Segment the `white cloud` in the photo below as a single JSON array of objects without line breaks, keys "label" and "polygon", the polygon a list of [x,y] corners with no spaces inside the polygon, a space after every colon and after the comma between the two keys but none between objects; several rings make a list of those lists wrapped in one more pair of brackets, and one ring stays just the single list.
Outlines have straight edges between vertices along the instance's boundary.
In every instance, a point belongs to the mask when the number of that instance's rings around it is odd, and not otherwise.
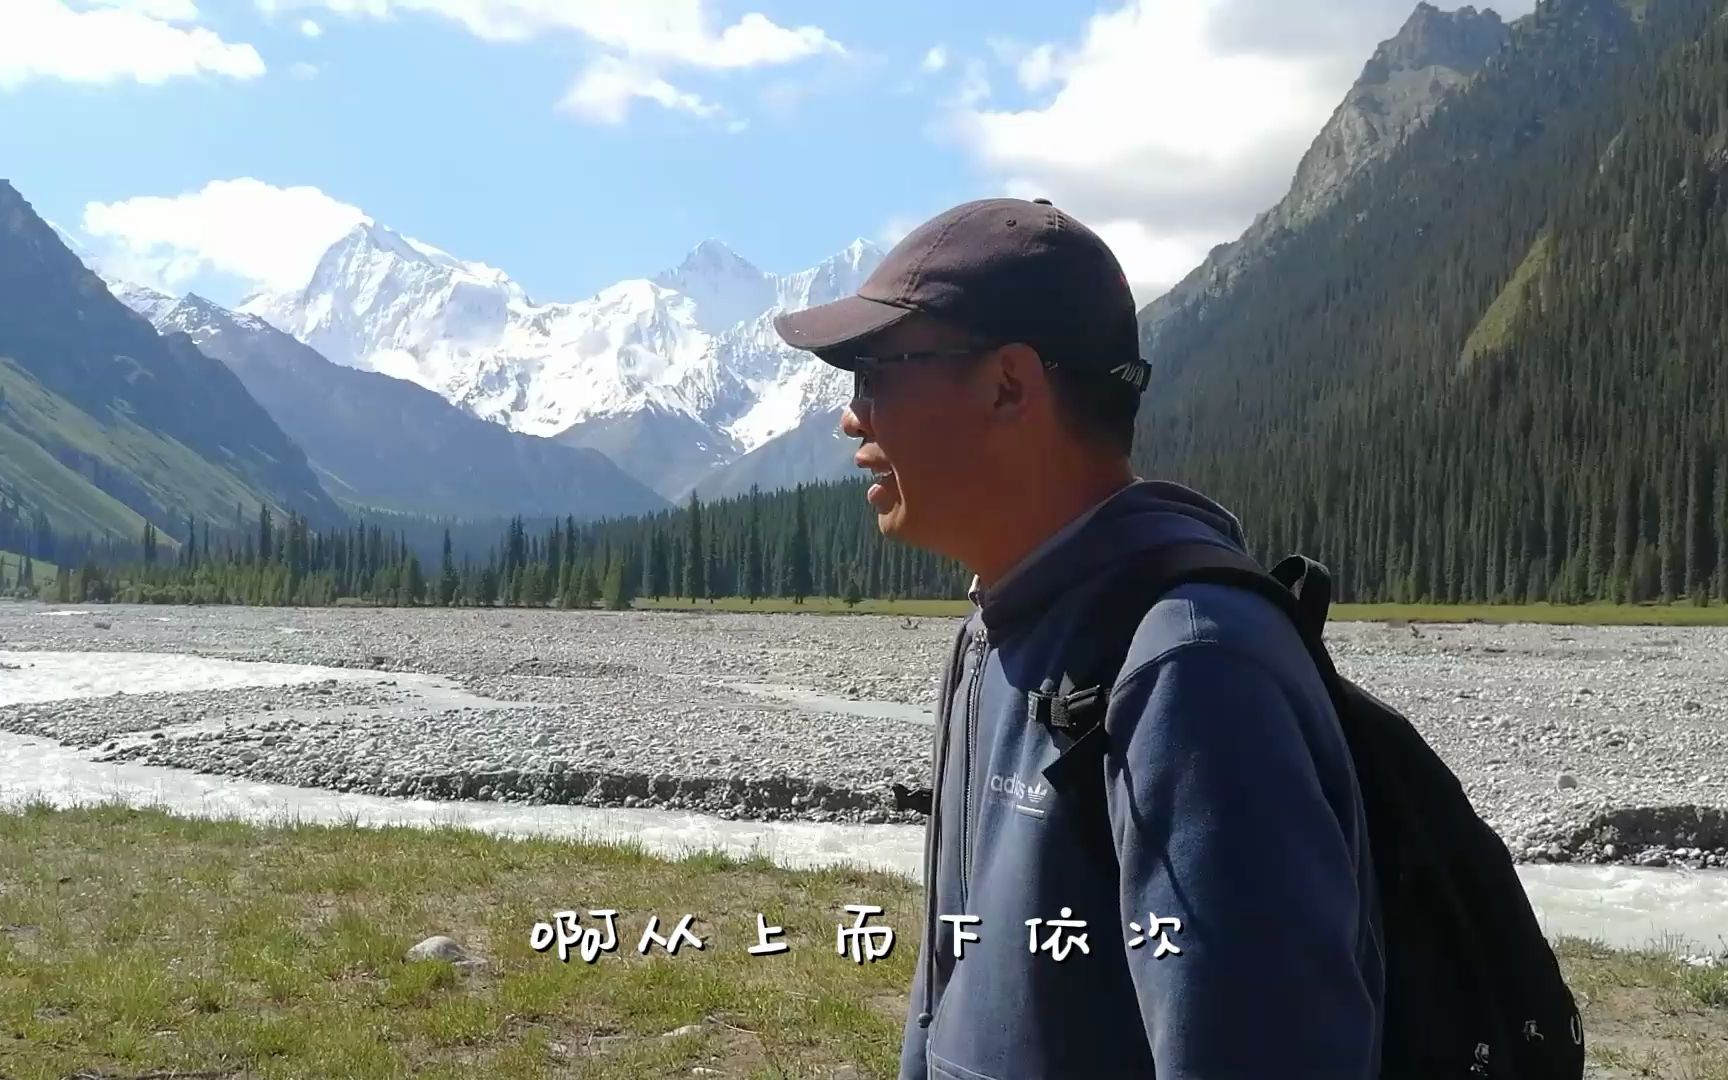
[{"label": "white cloud", "polygon": [[[825,53],[844,54],[845,50],[818,27],[805,26],[792,29],[781,27],[760,14],[752,13],[746,15],[714,39],[698,34],[671,46],[664,55],[665,59],[705,68],[736,68],[785,63]],[[630,50],[631,44],[628,40],[614,43]]]},{"label": "white cloud", "polygon": [[915,229],[924,219],[903,215],[893,215],[882,227],[874,238],[876,243],[885,251],[890,250]]},{"label": "white cloud", "polygon": [[929,49],[922,61],[921,68],[925,73],[937,73],[943,70],[948,62],[948,51],[945,46],[939,45]]},{"label": "white cloud", "polygon": [[1017,65],[1016,74],[1023,88],[1035,92],[1041,90],[1063,75],[1065,59],[1059,58],[1054,46],[1047,43],[1036,47],[1026,54]]},{"label": "white cloud", "polygon": [[299,25],[299,29],[302,34],[309,38],[317,38],[321,36],[323,32],[322,28],[319,23],[311,19],[304,19]]},{"label": "white cloud", "polygon": [[[1048,197],[1090,225],[1112,244],[1142,299],[1149,299],[1197,266],[1212,246],[1234,238],[1285,193],[1298,162],[1379,42],[1395,34],[1409,11],[1408,0],[1367,0],[1368,11],[1339,9],[1333,0],[1131,0],[1089,20],[1078,45],[992,43],[998,61],[1012,67],[1022,88],[1051,91],[1039,105],[1017,109],[981,106],[982,94],[965,92],[948,128],[1001,183],[1005,193]],[[1285,30],[1268,31],[1268,19]]]},{"label": "white cloud", "polygon": [[11,89],[37,78],[103,84],[129,79],[145,84],[158,84],[176,77],[210,74],[242,79],[254,78],[266,72],[264,62],[252,45],[228,43],[206,27],[175,25],[196,18],[198,12],[190,0],[95,0],[98,6],[70,6],[62,0],[5,0],[4,33],[0,33],[0,90]]},{"label": "white cloud", "polygon": [[128,10],[152,19],[172,22],[176,21],[193,22],[198,19],[196,4],[191,0],[86,0],[84,6]]},{"label": "white cloud", "polygon": [[83,210],[82,231],[90,239],[105,273],[175,294],[195,277],[212,272],[233,275],[257,287],[278,290],[304,287],[324,250],[366,217],[360,210],[309,186],[282,188],[251,178],[213,181],[200,190],[175,196],[141,196],[110,203],[89,202]]},{"label": "white cloud", "polygon": [[1028,91],[1036,93],[1055,82],[1066,73],[1067,66],[1073,59],[1072,55],[1051,42],[1029,45],[1013,39],[992,37],[987,40],[988,47],[998,63],[1012,69],[1019,84]]},{"label": "white cloud", "polygon": [[988,78],[986,65],[980,60],[974,59],[967,62],[964,74],[954,93],[953,102],[960,110],[970,110],[989,98],[992,88]]},{"label": "white cloud", "polygon": [[319,73],[319,69],[316,65],[306,62],[297,62],[291,66],[290,71],[292,77],[299,80],[309,80],[315,78]]},{"label": "white cloud", "polygon": [[631,103],[638,98],[651,101],[669,109],[687,112],[703,118],[716,116],[719,108],[705,101],[695,94],[679,90],[651,70],[615,57],[606,57],[592,63],[567,93],[561,103],[561,107],[593,122],[616,125],[626,121]]},{"label": "white cloud", "polygon": [[450,19],[477,36],[490,41],[520,41],[555,31],[575,32],[601,45],[641,59],[652,59],[705,68],[729,68],[781,63],[825,52],[845,51],[817,26],[782,27],[760,14],[751,12],[716,33],[707,0],[655,0],[638,3],[615,0],[256,0],[259,9],[267,14],[293,9],[322,8],[341,15],[387,19],[402,13],[426,13]]},{"label": "white cloud", "polygon": [[717,27],[706,0],[335,0],[255,0],[264,13],[319,7],[339,15],[387,19],[403,14],[428,14],[450,19],[484,41],[518,42],[553,33],[573,33],[606,50],[606,54],[583,71],[561,103],[568,111],[597,123],[620,124],[634,99],[650,100],[667,108],[709,118],[718,118],[719,108],[669,82],[667,72],[680,67],[709,71],[725,71],[784,64],[822,55],[845,56],[848,51],[818,26],[785,27],[758,13],[747,13],[729,25]]}]

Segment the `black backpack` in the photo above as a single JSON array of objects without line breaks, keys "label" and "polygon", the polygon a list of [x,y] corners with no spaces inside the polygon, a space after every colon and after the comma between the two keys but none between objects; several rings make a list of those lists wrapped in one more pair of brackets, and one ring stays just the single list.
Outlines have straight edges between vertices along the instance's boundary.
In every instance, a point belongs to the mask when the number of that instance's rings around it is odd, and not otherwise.
[{"label": "black backpack", "polygon": [[[1371,855],[1381,895],[1386,956],[1382,1077],[1393,1080],[1580,1080],[1585,1054],[1581,1016],[1503,842],[1477,814],[1457,778],[1403,715],[1337,673],[1321,639],[1331,600],[1331,580],[1324,565],[1295,554],[1269,572],[1245,555],[1215,546],[1197,544],[1156,549],[1099,591],[1100,600],[1060,685],[1031,693],[1030,717],[1051,727],[1064,747],[1086,738],[1102,749],[1104,704],[1139,623],[1158,597],[1182,583],[1214,583],[1246,589],[1268,597],[1292,618],[1326,682],[1353,758],[1367,818]],[[1085,801],[1099,820],[1104,814],[1100,769],[1099,786]],[[1115,857],[1107,826],[1089,838]]]}]

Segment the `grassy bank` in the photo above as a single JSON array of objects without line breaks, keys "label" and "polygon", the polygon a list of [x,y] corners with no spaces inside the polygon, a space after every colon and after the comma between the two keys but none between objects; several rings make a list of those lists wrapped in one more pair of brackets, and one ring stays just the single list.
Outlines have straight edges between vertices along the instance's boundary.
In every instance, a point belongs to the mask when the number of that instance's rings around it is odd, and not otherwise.
[{"label": "grassy bank", "polygon": [[[1680,602],[1676,604],[1498,605],[1334,604],[1331,610],[1332,620],[1421,623],[1528,623],[1593,626],[1630,625],[1675,626],[1728,626],[1728,605],[1717,603],[1702,607]],[[640,599],[635,602],[637,609],[701,612],[739,612],[831,614],[867,614],[911,617],[958,618],[972,610],[969,601],[941,600],[865,600],[852,607],[837,598],[815,597],[798,604],[782,598],[765,598],[752,603],[739,597],[694,601],[682,598]]]},{"label": "grassy bank", "polygon": [[[0,814],[0,1075],[19,1080],[195,1074],[216,1077],[892,1077],[917,939],[919,890],[901,878],[846,871],[794,872],[706,855],[670,862],[626,848],[497,839],[467,832],[292,826],[265,829],[105,807]],[[1583,997],[1592,1055],[1617,1076],[1728,1080],[1728,971],[1684,969],[1655,954],[1621,953],[1569,941],[1562,958]],[[589,963],[532,950],[529,930],[557,910],[617,909],[618,949]],[[853,923],[847,904],[878,904],[898,936],[888,957],[861,964],[835,953],[836,925]],[[475,968],[403,958],[414,942],[439,934],[453,937],[487,961]],[[636,950],[651,913],[666,937],[687,913],[705,949]],[[759,911],[790,951],[753,957]]]},{"label": "grassy bank", "polygon": [[692,601],[685,598],[663,598],[658,600],[639,598],[633,604],[639,610],[739,613],[857,614],[940,618],[965,616],[971,609],[971,603],[963,600],[862,600],[850,607],[839,597],[808,597],[801,604],[786,598],[761,598],[753,603],[743,598],[731,597]]},{"label": "grassy bank", "polygon": [[1476,622],[1495,624],[1526,623],[1591,626],[1728,626],[1728,605],[1716,603],[1700,607],[1687,602],[1674,604],[1496,605],[1347,604],[1335,604],[1331,610],[1331,618],[1338,621],[1362,621],[1455,623]]},{"label": "grassy bank", "polygon": [[[24,556],[16,552],[0,549],[0,591],[15,586],[22,571]],[[58,573],[58,568],[55,564],[32,559],[32,578],[39,585],[52,582]]]}]

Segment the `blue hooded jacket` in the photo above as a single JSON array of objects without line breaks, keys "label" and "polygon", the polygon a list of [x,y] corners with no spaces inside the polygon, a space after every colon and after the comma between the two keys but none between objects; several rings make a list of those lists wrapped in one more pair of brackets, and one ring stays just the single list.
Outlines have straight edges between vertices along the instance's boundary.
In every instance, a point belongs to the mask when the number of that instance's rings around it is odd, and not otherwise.
[{"label": "blue hooded jacket", "polygon": [[1065,645],[1086,631],[1084,615],[1104,574],[1156,546],[1199,541],[1245,550],[1240,525],[1226,509],[1179,484],[1141,481],[1124,488],[1045,544],[992,589],[959,632],[946,673],[936,735],[932,813],[926,833],[926,910],[902,1053],[901,1080],[1006,1080],[1043,1077],[1308,1078],[1359,1080],[1379,1075],[1383,968],[1378,904],[1352,762],[1324,685],[1288,617],[1263,597],[1219,585],[1186,585],[1166,593],[1141,621],[1104,713],[1105,746],[1089,809],[1044,772],[1062,753],[1047,729],[1028,720],[1026,691],[1061,676]]}]

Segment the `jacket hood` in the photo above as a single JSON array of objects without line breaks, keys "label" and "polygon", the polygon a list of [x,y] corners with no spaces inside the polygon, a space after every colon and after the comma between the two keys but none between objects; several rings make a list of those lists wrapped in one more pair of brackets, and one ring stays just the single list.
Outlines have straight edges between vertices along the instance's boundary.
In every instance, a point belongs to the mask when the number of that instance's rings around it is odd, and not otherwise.
[{"label": "jacket hood", "polygon": [[1111,571],[1154,548],[1178,544],[1210,543],[1246,553],[1246,539],[1238,519],[1226,508],[1201,493],[1175,482],[1141,480],[1130,484],[1105,500],[1074,534],[1035,555],[996,586],[985,596],[978,616],[991,629],[1018,621],[1023,616],[1043,609],[1053,598],[1086,580]]}]

